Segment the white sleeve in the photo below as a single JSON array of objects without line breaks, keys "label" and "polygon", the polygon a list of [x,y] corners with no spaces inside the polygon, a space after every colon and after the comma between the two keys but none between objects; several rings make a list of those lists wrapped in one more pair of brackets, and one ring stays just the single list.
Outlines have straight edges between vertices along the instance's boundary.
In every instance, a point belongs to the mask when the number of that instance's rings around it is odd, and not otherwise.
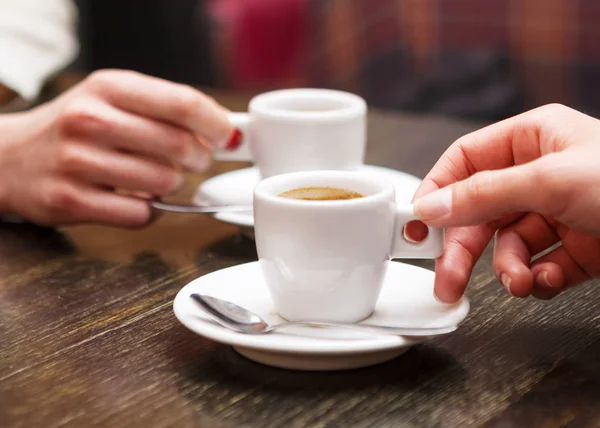
[{"label": "white sleeve", "polygon": [[18,93],[22,99],[30,101],[36,98],[47,79],[71,62],[79,50],[76,35],[77,12],[76,7],[70,0],[0,0],[0,83]]}]

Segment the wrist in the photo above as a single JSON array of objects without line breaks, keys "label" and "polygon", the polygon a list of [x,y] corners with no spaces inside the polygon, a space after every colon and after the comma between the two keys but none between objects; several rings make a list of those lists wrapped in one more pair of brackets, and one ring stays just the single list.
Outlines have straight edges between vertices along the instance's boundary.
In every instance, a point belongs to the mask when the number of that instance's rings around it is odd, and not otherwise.
[{"label": "wrist", "polygon": [[0,216],[3,216],[9,213],[8,188],[9,187],[8,178],[4,176],[6,169],[4,165],[7,155],[6,153],[9,142],[7,137],[10,133],[12,118],[8,117],[10,115],[0,115]]},{"label": "wrist", "polygon": [[[15,158],[16,148],[23,143],[26,131],[31,128],[25,117],[30,113],[13,113],[9,114],[0,114],[0,215],[13,214],[14,210],[12,202],[14,192],[12,188],[17,178],[14,175],[14,169],[19,164],[19,160]],[[27,177],[22,177],[19,179],[27,179]]]}]

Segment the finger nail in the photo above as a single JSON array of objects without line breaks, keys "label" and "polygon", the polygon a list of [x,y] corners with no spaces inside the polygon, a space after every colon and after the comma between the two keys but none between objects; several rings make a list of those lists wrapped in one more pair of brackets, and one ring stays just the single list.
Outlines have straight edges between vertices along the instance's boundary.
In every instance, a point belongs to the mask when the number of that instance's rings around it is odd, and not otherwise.
[{"label": "finger nail", "polygon": [[[150,216],[148,220],[148,224],[152,224],[153,223],[162,216],[162,211],[155,209],[150,206]],[[159,201],[161,200],[158,198],[154,198],[154,200]]]},{"label": "finger nail", "polygon": [[424,196],[416,200],[414,204],[414,212],[417,217],[422,220],[431,220],[440,218],[450,213],[452,206],[452,187],[446,187]]},{"label": "finger nail", "polygon": [[437,296],[437,295],[434,290],[433,296],[436,301],[441,304],[448,304],[444,302]]},{"label": "finger nail", "polygon": [[190,170],[197,172],[201,172],[206,170],[210,166],[212,161],[210,156],[207,151],[197,146],[193,146],[192,150],[188,153],[182,163],[184,167]]},{"label": "finger nail", "polygon": [[183,174],[179,174],[177,177],[175,185],[173,191],[176,191],[180,189],[183,185],[185,181],[184,175]]},{"label": "finger nail", "polygon": [[225,145],[225,149],[228,150],[235,150],[241,143],[242,138],[242,134],[240,130],[236,128],[237,129],[234,129],[230,137],[230,138]]},{"label": "finger nail", "polygon": [[548,272],[546,271],[542,271],[538,276],[537,278],[539,283],[547,287],[552,288],[554,287],[550,282],[548,278]]},{"label": "finger nail", "polygon": [[413,239],[408,235],[406,225],[405,225],[403,229],[403,236],[406,241],[414,244],[419,242]]},{"label": "finger nail", "polygon": [[502,273],[500,277],[500,280],[502,284],[507,291],[512,294],[510,288],[511,283],[512,279],[511,278],[508,274],[504,273]]},{"label": "finger nail", "polygon": [[141,199],[150,199],[153,197],[151,193],[140,191],[131,191],[131,196]]},{"label": "finger nail", "polygon": [[456,298],[452,298],[445,300],[439,298],[434,288],[433,296],[435,300],[439,303],[444,305],[448,305],[453,304],[457,302],[462,298],[460,297]]}]

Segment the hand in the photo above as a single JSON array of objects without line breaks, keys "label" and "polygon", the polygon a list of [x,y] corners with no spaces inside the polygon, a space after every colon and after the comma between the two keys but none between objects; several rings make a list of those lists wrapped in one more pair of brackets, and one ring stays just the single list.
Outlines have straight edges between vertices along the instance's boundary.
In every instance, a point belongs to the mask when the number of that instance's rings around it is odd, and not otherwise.
[{"label": "hand", "polygon": [[[522,297],[530,295],[545,299],[554,297],[564,290],[600,274],[600,121],[561,105],[548,105],[500,122],[460,138],[445,153],[426,177],[415,195],[415,213],[422,221],[431,226],[447,228],[445,253],[436,263],[435,295],[443,302],[455,302],[462,296],[474,265],[495,234],[494,265],[495,275],[512,295]],[[532,262],[532,257],[559,242],[563,244]]]},{"label": "hand", "polygon": [[131,194],[168,195],[183,182],[182,170],[200,171],[208,167],[211,161],[211,149],[226,144],[233,131],[227,119],[227,111],[207,96],[189,87],[127,71],[102,71],[94,73],[73,89],[49,103],[27,112],[0,117],[0,212],[16,213],[38,224],[64,224],[84,222],[96,222],[127,227],[144,225],[151,219],[151,211],[147,203]]}]

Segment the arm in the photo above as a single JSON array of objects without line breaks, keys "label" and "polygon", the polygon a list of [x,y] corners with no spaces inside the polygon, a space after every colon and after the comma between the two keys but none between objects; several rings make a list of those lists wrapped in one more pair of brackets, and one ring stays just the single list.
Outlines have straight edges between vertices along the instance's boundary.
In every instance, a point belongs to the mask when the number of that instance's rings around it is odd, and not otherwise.
[{"label": "arm", "polygon": [[76,28],[77,14],[75,6],[70,0],[0,0],[0,106],[5,104],[17,95],[27,101],[32,101],[37,97],[44,83],[53,75],[73,60],[77,52]]}]

